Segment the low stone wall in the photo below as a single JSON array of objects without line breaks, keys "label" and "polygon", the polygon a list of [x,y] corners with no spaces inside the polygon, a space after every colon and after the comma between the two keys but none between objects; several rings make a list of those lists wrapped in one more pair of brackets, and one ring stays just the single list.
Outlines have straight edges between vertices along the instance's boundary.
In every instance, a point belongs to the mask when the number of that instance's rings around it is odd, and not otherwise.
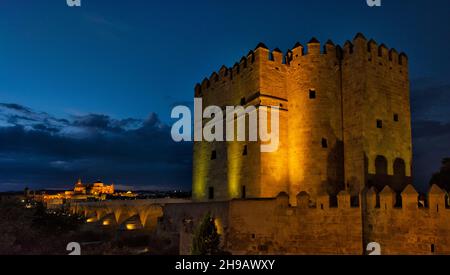
[{"label": "low stone wall", "polygon": [[359,255],[367,253],[366,246],[373,241],[381,244],[381,253],[385,255],[421,255],[450,254],[450,210],[448,206],[446,194],[436,186],[431,189],[425,201],[419,201],[417,193],[410,184],[400,195],[401,201],[397,201],[396,193],[388,187],[378,193],[373,189],[368,190],[361,195],[358,203],[352,203],[349,193],[341,192],[337,198],[337,204],[332,205],[328,196],[319,197],[313,202],[305,192],[296,197],[297,206],[293,207],[289,204],[290,198],[284,193],[273,199],[235,200],[224,202],[177,204],[166,205],[164,209],[164,217],[158,225],[159,229],[179,236],[181,254],[189,254],[192,240],[192,234],[205,214],[210,213],[216,218],[216,224],[221,235],[223,248],[233,254],[292,254]]},{"label": "low stone wall", "polygon": [[164,209],[164,217],[158,227],[161,231],[170,232],[180,232],[180,254],[189,254],[192,240],[192,234],[204,216],[209,213],[215,217],[218,230],[222,237],[223,249],[235,254],[361,254],[363,250],[362,245],[362,222],[360,209],[347,207],[333,208],[328,207],[328,203],[322,207],[317,208],[289,207],[289,197],[282,195],[274,199],[240,200],[234,200],[226,202],[194,203],[186,205],[174,204],[166,205]]}]

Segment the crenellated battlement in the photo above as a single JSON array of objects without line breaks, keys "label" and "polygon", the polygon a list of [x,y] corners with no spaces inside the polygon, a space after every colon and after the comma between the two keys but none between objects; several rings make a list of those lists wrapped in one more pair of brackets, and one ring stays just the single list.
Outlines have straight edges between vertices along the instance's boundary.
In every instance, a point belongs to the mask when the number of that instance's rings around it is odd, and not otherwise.
[{"label": "crenellated battlement", "polygon": [[[179,233],[184,239],[192,239],[193,229],[199,224],[206,213],[210,214],[216,219],[218,228],[224,238],[224,246],[234,254],[248,253],[267,254],[364,254],[367,243],[376,242],[382,246],[382,255],[411,254],[415,255],[430,254],[448,254],[450,250],[449,224],[450,220],[450,210],[445,205],[446,193],[437,186],[432,186],[428,193],[428,207],[420,206],[423,201],[418,200],[419,195],[412,185],[408,185],[401,194],[402,206],[396,204],[397,195],[391,188],[387,187],[380,191],[370,188],[360,194],[360,204],[355,205],[349,192],[343,190],[335,198],[324,194],[313,201],[308,193],[302,191],[296,196],[297,206],[291,206],[288,193],[282,192],[275,198],[263,199],[236,199],[230,201],[167,205],[164,210],[164,221],[159,227]],[[183,243],[179,250],[189,252],[190,243]]]},{"label": "crenellated battlement", "polygon": [[323,53],[320,49],[320,43],[315,37],[307,44],[306,53],[304,51],[304,47],[299,43],[296,44],[293,49],[287,51],[285,54],[278,48],[271,50],[263,43],[259,43],[254,50],[250,50],[247,55],[242,57],[239,62],[230,67],[223,65],[218,72],[214,72],[208,77],[204,78],[201,83],[196,84],[195,91],[196,96],[202,95],[206,90],[213,89],[236,79],[241,78],[247,74],[257,71],[259,67],[271,64],[279,66],[288,66],[292,60],[309,55],[332,54],[336,54],[336,47],[330,39],[324,47]]},{"label": "crenellated battlement", "polygon": [[260,43],[254,50],[249,51],[247,55],[242,57],[239,62],[236,62],[233,66],[229,67],[222,65],[218,72],[214,72],[208,77],[204,78],[202,82],[196,84],[195,89],[195,95],[198,97],[202,96],[207,90],[213,90],[221,87],[221,86],[230,84],[230,82],[237,80],[244,75],[248,74],[256,70],[256,65],[260,60],[262,55],[266,55],[267,59],[269,58],[268,50],[264,44]]},{"label": "crenellated battlement", "polygon": [[407,55],[403,52],[399,54],[394,48],[389,48],[383,43],[379,45],[374,39],[367,40],[363,34],[359,33],[355,37],[352,42],[347,40],[343,48],[343,59],[347,60],[355,58],[365,58],[371,64],[380,65],[399,66],[407,70],[408,64],[408,59]]},{"label": "crenellated battlement", "polygon": [[441,189],[436,185],[433,185],[424,199],[419,200],[419,194],[412,185],[408,185],[399,195],[388,186],[378,192],[372,187],[361,192],[356,198],[346,191],[342,191],[335,196],[331,196],[326,194],[313,199],[307,192],[300,192],[296,197],[297,205],[293,207],[290,203],[289,195],[282,191],[276,198],[277,205],[293,209],[312,209],[316,210],[341,209],[360,209],[362,201],[366,201],[365,210],[411,210],[428,210],[431,212],[441,209],[444,213],[448,213],[450,218],[450,208],[448,204],[448,196],[446,192]]},{"label": "crenellated battlement", "polygon": [[213,90],[218,89],[233,82],[241,79],[245,79],[252,74],[259,74],[264,66],[268,66],[275,65],[279,70],[280,67],[303,66],[308,66],[311,57],[319,57],[326,58],[333,61],[334,66],[337,62],[358,59],[365,60],[369,64],[393,67],[398,66],[402,71],[406,71],[408,66],[408,59],[405,53],[399,53],[393,48],[389,48],[384,44],[378,45],[374,39],[367,40],[363,34],[358,33],[352,41],[346,41],[342,47],[329,40],[322,46],[319,40],[314,37],[304,46],[298,42],[290,49],[284,53],[278,48],[271,50],[263,43],[259,43],[254,50],[250,50],[248,54],[244,56],[231,67],[223,65],[218,72],[214,72],[195,87],[195,96],[201,96],[208,90]]}]

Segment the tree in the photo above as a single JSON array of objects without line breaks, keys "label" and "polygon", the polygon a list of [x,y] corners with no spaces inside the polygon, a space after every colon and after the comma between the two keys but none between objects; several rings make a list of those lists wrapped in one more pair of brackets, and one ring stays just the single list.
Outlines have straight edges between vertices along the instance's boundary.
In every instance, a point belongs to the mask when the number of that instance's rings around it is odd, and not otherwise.
[{"label": "tree", "polygon": [[450,191],[450,158],[444,158],[442,162],[442,166],[440,170],[440,172],[434,174],[431,179],[430,184],[431,185],[435,184],[439,186],[442,189],[446,189],[444,190]]},{"label": "tree", "polygon": [[215,224],[215,220],[209,212],[204,218],[194,233],[193,240],[192,251],[192,255],[216,255],[221,252],[220,248],[220,234],[218,234],[216,225]]}]

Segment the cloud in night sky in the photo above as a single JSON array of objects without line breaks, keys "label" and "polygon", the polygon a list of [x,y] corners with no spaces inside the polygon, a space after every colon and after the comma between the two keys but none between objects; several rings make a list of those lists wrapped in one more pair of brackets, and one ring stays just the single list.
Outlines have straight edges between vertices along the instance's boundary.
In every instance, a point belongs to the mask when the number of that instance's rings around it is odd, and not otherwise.
[{"label": "cloud in night sky", "polygon": [[72,116],[67,119],[57,118],[44,112],[38,112],[21,105],[0,103],[0,190],[17,190],[28,186],[32,188],[70,188],[79,176],[87,183],[99,179],[106,182],[124,186],[133,186],[137,189],[167,189],[178,188],[189,189],[191,182],[192,144],[173,142],[170,135],[170,128],[159,120],[155,113],[151,113],[146,120],[131,118],[118,120],[104,114],[93,114]]}]

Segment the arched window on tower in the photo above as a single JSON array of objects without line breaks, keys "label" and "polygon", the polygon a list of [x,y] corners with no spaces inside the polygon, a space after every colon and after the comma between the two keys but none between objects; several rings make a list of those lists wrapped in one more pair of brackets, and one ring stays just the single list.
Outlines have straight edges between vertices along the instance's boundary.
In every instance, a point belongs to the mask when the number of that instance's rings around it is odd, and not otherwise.
[{"label": "arched window on tower", "polygon": [[388,168],[387,159],[383,156],[377,156],[375,160],[375,165],[376,175],[387,175]]},{"label": "arched window on tower", "polygon": [[394,169],[394,176],[397,176],[403,178],[406,176],[406,165],[404,160],[400,158],[397,158],[394,162],[393,171]]},{"label": "arched window on tower", "polygon": [[396,158],[394,162],[393,167],[394,176],[393,177],[392,186],[397,190],[401,190],[405,188],[408,183],[406,176],[406,165],[404,160],[400,158]]}]

